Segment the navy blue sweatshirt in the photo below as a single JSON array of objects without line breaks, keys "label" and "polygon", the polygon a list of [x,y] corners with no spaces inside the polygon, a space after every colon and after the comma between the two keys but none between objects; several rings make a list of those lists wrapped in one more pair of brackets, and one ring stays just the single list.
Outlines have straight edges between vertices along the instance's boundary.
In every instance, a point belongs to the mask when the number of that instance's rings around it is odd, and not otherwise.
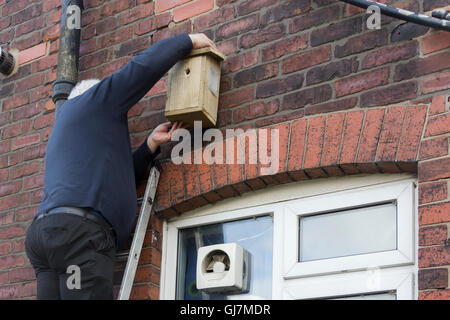
[{"label": "navy blue sweatshirt", "polygon": [[123,68],[106,78],[79,96],[69,100],[63,104],[56,120],[47,145],[45,160],[46,168],[45,173],[44,196],[36,215],[59,206],[89,207],[99,211],[108,220],[115,230],[119,247],[125,244],[131,231],[137,211],[136,181],[143,179],[149,164],[160,151],[159,147],[153,154],[145,142],[132,154],[128,126],[127,113],[177,61],[183,58],[194,48],[188,34],[184,33],[158,42],[138,54]]}]

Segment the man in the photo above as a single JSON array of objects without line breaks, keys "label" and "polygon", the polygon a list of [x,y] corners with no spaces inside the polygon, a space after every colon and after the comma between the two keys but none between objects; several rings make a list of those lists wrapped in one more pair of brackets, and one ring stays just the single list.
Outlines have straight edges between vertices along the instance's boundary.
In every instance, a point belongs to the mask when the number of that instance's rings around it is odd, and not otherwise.
[{"label": "man", "polygon": [[26,241],[26,251],[37,277],[37,299],[112,299],[115,250],[126,243],[135,220],[137,205],[135,182],[143,178],[149,165],[160,152],[160,145],[169,141],[174,130],[180,127],[181,123],[164,123],[156,127],[140,147],[132,154],[128,129],[127,113],[176,62],[183,58],[193,49],[210,46],[217,49],[212,41],[203,34],[189,34],[184,33],[158,42],[138,54],[123,68],[103,80],[91,80],[82,82],[75,87],[57,117],[46,149],[44,197],[27,232]]}]

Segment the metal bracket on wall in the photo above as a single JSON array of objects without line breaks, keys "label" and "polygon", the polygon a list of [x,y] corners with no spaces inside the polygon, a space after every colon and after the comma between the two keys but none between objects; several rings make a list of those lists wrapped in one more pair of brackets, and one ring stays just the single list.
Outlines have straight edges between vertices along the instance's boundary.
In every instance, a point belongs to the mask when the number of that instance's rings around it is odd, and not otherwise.
[{"label": "metal bracket on wall", "polygon": [[388,16],[400,19],[406,21],[414,23],[441,30],[450,31],[450,21],[448,20],[450,17],[448,11],[442,9],[434,10],[432,15],[433,17],[427,15],[415,13],[407,10],[391,7],[374,1],[364,0],[340,0],[340,1],[357,6],[361,8],[366,9],[370,6],[375,6],[379,8],[381,13]]}]

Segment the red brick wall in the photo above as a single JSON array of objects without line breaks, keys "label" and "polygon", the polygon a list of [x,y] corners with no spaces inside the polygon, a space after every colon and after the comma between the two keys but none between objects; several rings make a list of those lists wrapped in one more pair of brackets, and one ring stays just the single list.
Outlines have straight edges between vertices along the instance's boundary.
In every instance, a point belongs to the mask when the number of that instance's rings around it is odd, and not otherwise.
[{"label": "red brick wall", "polygon": [[[169,217],[200,206],[273,184],[347,174],[411,172],[417,173],[419,184],[419,299],[449,299],[450,248],[448,230],[450,219],[449,183],[450,175],[449,138],[449,34],[414,26],[415,37],[409,39],[404,27],[396,28],[400,21],[383,16],[381,30],[367,30],[363,11],[335,0],[153,0],[85,0],[82,27],[80,78],[103,78],[126,64],[133,55],[157,41],[182,32],[205,32],[228,57],[223,64],[218,122],[219,128],[278,128],[280,132],[280,173],[261,176],[259,165],[177,165],[164,161],[156,207],[160,217]],[[36,294],[35,276],[24,253],[25,232],[42,197],[45,147],[53,124],[54,106],[50,98],[56,71],[61,1],[0,0],[0,45],[21,50],[19,73],[0,82],[0,299],[34,298]],[[133,299],[158,299],[161,258],[162,218],[153,218],[148,230],[132,294]],[[137,146],[157,124],[165,120],[163,113],[166,97],[167,75],[128,113],[133,146]],[[402,8],[424,12],[446,5],[445,1],[426,0],[384,1]],[[163,149],[164,159],[169,156],[170,146]],[[141,195],[146,185],[141,183],[139,189]]]}]

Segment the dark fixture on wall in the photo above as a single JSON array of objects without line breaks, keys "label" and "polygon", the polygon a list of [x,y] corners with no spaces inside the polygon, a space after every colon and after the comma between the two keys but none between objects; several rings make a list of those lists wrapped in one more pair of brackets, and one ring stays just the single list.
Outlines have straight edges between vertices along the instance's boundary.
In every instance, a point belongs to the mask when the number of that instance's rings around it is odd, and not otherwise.
[{"label": "dark fixture on wall", "polygon": [[339,0],[356,6],[365,9],[372,5],[377,6],[380,10],[381,14],[400,19],[406,21],[414,23],[441,30],[450,31],[450,15],[448,11],[443,9],[438,9],[433,11],[432,17],[422,14],[418,14],[407,10],[394,8],[377,2],[366,0]]},{"label": "dark fixture on wall", "polygon": [[16,71],[17,65],[17,61],[14,55],[5,49],[1,47],[0,48],[0,73],[1,73],[6,76],[10,76]]}]

